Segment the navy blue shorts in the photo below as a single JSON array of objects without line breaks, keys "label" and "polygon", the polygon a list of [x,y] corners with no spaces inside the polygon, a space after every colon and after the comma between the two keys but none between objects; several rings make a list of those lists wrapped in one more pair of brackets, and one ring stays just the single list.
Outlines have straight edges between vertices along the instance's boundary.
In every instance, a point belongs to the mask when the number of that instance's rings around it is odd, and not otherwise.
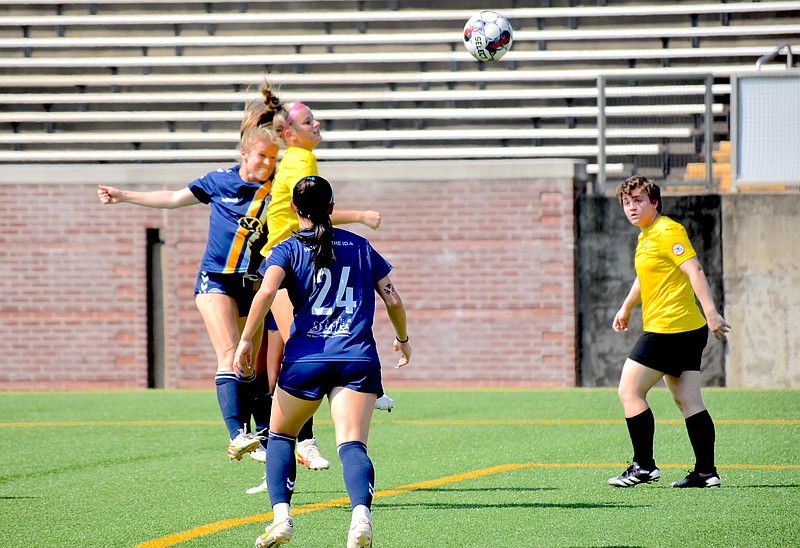
[{"label": "navy blue shorts", "polygon": [[237,305],[239,317],[247,317],[254,297],[260,286],[261,280],[260,276],[247,274],[224,274],[199,271],[193,295],[204,294],[223,294],[233,298]]},{"label": "navy blue shorts", "polygon": [[271,309],[267,315],[265,321],[265,326],[267,330],[273,331],[277,331],[279,330],[275,319],[273,315]]},{"label": "navy blue shorts", "polygon": [[345,387],[358,392],[375,394],[379,397],[383,395],[381,372],[380,364],[368,362],[332,362],[294,363],[284,363],[281,368],[278,380],[278,386],[294,397],[312,401],[319,400],[330,393],[334,387]]},{"label": "navy blue shorts", "polygon": [[644,332],[638,339],[630,353],[628,358],[645,366],[675,377],[680,377],[683,371],[700,371],[703,351],[707,343],[709,331],[707,325],[692,331],[666,334],[660,333]]}]

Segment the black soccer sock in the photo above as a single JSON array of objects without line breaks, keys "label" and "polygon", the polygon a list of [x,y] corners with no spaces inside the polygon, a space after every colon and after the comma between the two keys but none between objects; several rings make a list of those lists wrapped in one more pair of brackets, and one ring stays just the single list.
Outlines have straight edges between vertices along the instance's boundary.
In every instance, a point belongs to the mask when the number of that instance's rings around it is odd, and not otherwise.
[{"label": "black soccer sock", "polygon": [[297,441],[300,442],[310,439],[314,438],[313,431],[313,417],[311,417],[303,426],[298,434]]},{"label": "black soccer sock", "polygon": [[262,448],[266,448],[267,442],[267,436],[271,413],[271,407],[272,399],[269,393],[268,381],[266,375],[258,376],[252,383],[249,383],[251,392],[251,401],[252,407],[251,411],[255,424],[256,432],[261,432],[265,437],[261,443]]},{"label": "black soccer sock", "polygon": [[690,441],[695,454],[695,471],[702,473],[710,473],[714,471],[715,426],[711,417],[707,410],[704,410],[685,419],[685,423]]},{"label": "black soccer sock", "polygon": [[627,424],[628,429],[634,451],[633,461],[637,463],[643,468],[650,470],[655,469],[655,463],[653,457],[653,449],[655,425],[654,417],[650,408],[635,416],[625,419]]}]

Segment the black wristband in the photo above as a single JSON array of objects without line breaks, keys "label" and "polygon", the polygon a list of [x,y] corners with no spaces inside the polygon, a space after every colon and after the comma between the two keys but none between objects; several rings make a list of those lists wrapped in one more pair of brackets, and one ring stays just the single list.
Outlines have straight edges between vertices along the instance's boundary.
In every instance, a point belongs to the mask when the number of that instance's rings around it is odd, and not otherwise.
[{"label": "black wristband", "polygon": [[401,340],[397,337],[395,337],[397,341],[398,342],[402,344],[403,343],[407,343],[409,340],[408,335],[407,338],[405,340]]}]

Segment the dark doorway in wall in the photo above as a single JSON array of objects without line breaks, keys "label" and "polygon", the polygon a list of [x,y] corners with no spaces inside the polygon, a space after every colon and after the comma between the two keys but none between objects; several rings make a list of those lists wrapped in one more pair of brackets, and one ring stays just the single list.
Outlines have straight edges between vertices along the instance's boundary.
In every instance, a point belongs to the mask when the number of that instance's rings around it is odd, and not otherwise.
[{"label": "dark doorway in wall", "polygon": [[147,259],[146,263],[147,275],[147,366],[148,388],[165,388],[165,357],[164,292],[162,255],[164,243],[161,238],[160,229],[154,228],[147,228]]}]

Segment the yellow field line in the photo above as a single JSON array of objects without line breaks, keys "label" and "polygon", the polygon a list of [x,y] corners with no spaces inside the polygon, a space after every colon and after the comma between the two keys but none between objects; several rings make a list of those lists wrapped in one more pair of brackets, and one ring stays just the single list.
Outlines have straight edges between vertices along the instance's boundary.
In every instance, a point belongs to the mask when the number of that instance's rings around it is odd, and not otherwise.
[{"label": "yellow field line", "polygon": [[[619,468],[627,465],[620,463],[526,463],[524,464],[509,464],[462,473],[379,491],[374,494],[374,498],[378,498],[400,494],[411,491],[427,489],[447,484],[524,468]],[[270,512],[246,517],[229,519],[199,526],[182,532],[174,533],[158,539],[153,539],[137,545],[132,548],[162,548],[242,525],[259,522],[268,522],[274,515]],[[349,498],[343,497],[319,503],[310,504],[291,509],[293,515],[297,515],[349,504]],[[727,465],[718,465],[718,468],[740,469],[793,470],[800,470],[800,465],[764,465],[731,464]],[[693,468],[688,464],[658,464],[662,468]]]},{"label": "yellow field line", "polygon": [[[272,519],[272,512],[247,517],[224,520],[204,525],[188,530],[145,542],[133,548],[160,548],[170,546],[202,536],[214,533],[221,530],[255,522],[265,522]],[[534,466],[533,464],[509,464],[445,477],[407,485],[391,489],[376,492],[374,498],[389,496],[415,490],[427,489],[445,484],[471,479],[516,469]],[[292,510],[293,515],[296,515],[348,504],[350,499],[344,497],[320,503],[301,506]]]},{"label": "yellow field line", "polygon": [[146,421],[68,421],[44,422],[0,423],[0,427],[65,427],[88,426],[159,426],[166,425],[170,426],[193,425],[219,425],[221,421],[181,420],[161,420],[159,421],[150,420]]},{"label": "yellow field line", "polygon": [[[624,424],[624,420],[618,419],[551,419],[493,420],[480,420],[373,420],[374,424],[420,425],[428,426],[437,425],[453,426],[458,425],[615,425]],[[69,427],[92,426],[174,426],[197,425],[218,425],[220,421],[200,420],[145,420],[141,421],[72,421],[0,423],[0,428],[31,427]],[[718,419],[713,422],[718,425],[800,425],[800,419]],[[657,424],[684,424],[684,420],[657,420]],[[332,424],[332,420],[317,420],[318,424]]]},{"label": "yellow field line", "polygon": [[[394,424],[441,425],[583,425],[624,424],[625,420],[619,419],[555,419],[551,420],[543,419],[499,420],[403,420],[389,421]],[[714,419],[715,424],[727,425],[800,425],[800,419],[762,419],[738,420]],[[657,420],[657,424],[684,424],[684,420]]]}]

